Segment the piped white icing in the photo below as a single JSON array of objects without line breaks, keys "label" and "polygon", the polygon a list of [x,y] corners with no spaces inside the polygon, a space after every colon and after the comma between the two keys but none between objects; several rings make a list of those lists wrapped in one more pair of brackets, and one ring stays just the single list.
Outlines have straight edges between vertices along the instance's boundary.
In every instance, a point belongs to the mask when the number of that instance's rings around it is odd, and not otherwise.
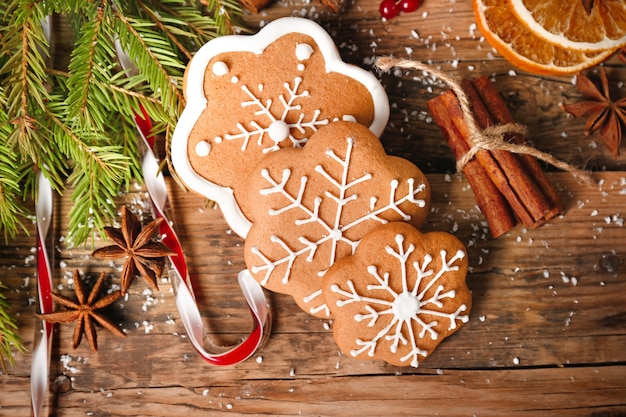
[{"label": "piped white icing", "polygon": [[279,143],[289,138],[290,133],[290,129],[288,124],[281,120],[274,120],[270,125],[268,129],[268,135],[275,143]]},{"label": "piped white icing", "polygon": [[309,44],[305,43],[299,43],[296,47],[296,56],[299,61],[303,61],[309,59],[311,55],[312,55],[314,51],[313,49]]},{"label": "piped white icing", "polygon": [[[425,200],[416,197],[427,188],[424,183],[415,184],[413,178],[407,178],[406,194],[398,193],[399,184],[398,180],[392,179],[389,183],[389,188],[380,194],[386,195],[386,203],[373,210],[368,210],[368,204],[356,219],[346,222],[343,212],[349,206],[360,198],[353,189],[357,185],[371,181],[374,177],[369,173],[363,173],[360,177],[349,180],[350,163],[353,156],[355,140],[349,136],[346,140],[345,154],[341,156],[332,149],[327,149],[326,154],[332,162],[340,167],[340,174],[333,175],[322,165],[315,166],[315,173],[325,181],[333,191],[315,198],[312,204],[305,203],[303,197],[306,192],[310,178],[305,175],[298,177],[288,168],[281,170],[279,179],[272,175],[268,169],[262,169],[259,174],[266,180],[268,187],[259,190],[260,196],[280,195],[284,205],[272,208],[268,212],[269,217],[278,216],[288,211],[295,210],[302,214],[294,224],[295,228],[284,226],[280,230],[300,231],[297,227],[313,223],[319,225],[320,236],[308,236],[300,235],[293,239],[288,240],[277,233],[271,236],[270,241],[282,248],[283,253],[282,257],[272,258],[257,247],[251,248],[251,252],[257,256],[260,263],[249,268],[252,273],[263,275],[259,282],[265,286],[270,279],[279,280],[283,284],[288,284],[294,263],[300,256],[310,262],[316,254],[320,245],[331,243],[329,259],[317,261],[320,268],[316,273],[321,278],[327,269],[335,263],[339,244],[350,245],[353,254],[359,243],[346,237],[345,232],[367,221],[372,221],[378,224],[384,224],[388,221],[382,216],[391,212],[405,220],[410,220],[410,216],[399,207],[404,203],[408,202],[422,208],[426,206]],[[336,214],[327,218],[320,217],[320,208],[324,205],[336,208]],[[300,183],[296,193],[287,190],[287,185],[294,182]],[[274,271],[281,265],[285,266],[283,276],[275,276]],[[318,304],[313,304],[310,312],[318,311],[322,306]],[[306,304],[311,301],[311,294],[306,294],[304,300]],[[372,208],[378,201],[378,197],[372,197]],[[299,242],[299,246],[294,247],[293,242]],[[365,196],[367,202],[371,201]]]},{"label": "piped white icing", "polygon": [[205,141],[202,141],[198,142],[195,148],[195,151],[198,156],[203,157],[207,156],[209,155],[211,150],[211,146],[209,142]]},{"label": "piped white icing", "polygon": [[[263,101],[252,91],[246,85],[242,85],[242,89],[248,99],[241,102],[241,107],[253,107],[258,120],[251,121],[248,127],[241,123],[236,124],[238,132],[224,135],[225,140],[236,141],[241,141],[241,150],[245,151],[250,144],[251,139],[256,139],[252,143],[261,147],[264,154],[280,149],[279,144],[289,138],[292,147],[300,147],[309,139],[305,137],[300,139],[291,134],[292,130],[304,133],[307,129],[314,132],[330,122],[326,119],[319,119],[321,112],[318,108],[313,114],[306,115],[301,113],[296,121],[289,123],[285,121],[292,112],[300,112],[301,108],[299,100],[310,97],[309,91],[301,88],[303,79],[295,76],[293,83],[285,82],[283,86],[286,91],[278,96],[278,101],[282,111],[277,111],[273,105],[273,100]],[[263,145],[266,133],[273,142],[268,145]],[[268,126],[263,128],[262,124]]]},{"label": "piped white icing", "polygon": [[213,74],[217,76],[222,76],[228,74],[229,70],[227,64],[222,61],[218,61],[213,64],[212,69]]},{"label": "piped white icing", "polygon": [[172,163],[178,175],[188,187],[218,203],[228,223],[235,233],[243,237],[247,235],[251,224],[241,211],[233,195],[233,190],[229,187],[224,187],[209,181],[194,171],[188,158],[187,150],[190,133],[206,107],[207,101],[202,88],[206,69],[213,58],[221,53],[242,51],[260,54],[269,45],[286,34],[294,32],[307,35],[314,39],[319,50],[323,54],[327,72],[336,72],[355,79],[365,86],[371,94],[374,106],[374,119],[368,128],[378,136],[383,132],[389,118],[389,103],[384,88],[373,74],[358,67],[343,62],[334,42],[328,33],[316,23],[308,19],[293,17],[285,17],[269,23],[257,34],[252,36],[242,35],[233,35],[218,37],[207,43],[195,54],[188,68],[186,87],[187,104],[175,129],[172,140]]},{"label": "piped white icing", "polygon": [[[427,356],[428,352],[419,347],[416,339],[427,336],[436,341],[440,336],[435,327],[439,325],[438,319],[448,320],[448,330],[456,329],[458,321],[466,324],[470,317],[463,313],[468,309],[467,305],[461,303],[453,313],[441,311],[447,299],[454,299],[457,293],[454,289],[447,291],[438,281],[448,273],[460,270],[456,262],[466,257],[466,253],[460,249],[450,256],[445,249],[440,249],[441,266],[438,271],[431,268],[433,257],[427,252],[421,260],[408,261],[416,246],[412,243],[405,244],[405,235],[397,234],[395,238],[396,248],[386,245],[385,250],[400,266],[400,276],[393,276],[383,266],[369,265],[366,271],[372,279],[366,291],[358,292],[351,278],[345,281],[345,289],[334,283],[329,290],[342,296],[336,303],[339,308],[355,302],[365,302],[364,312],[355,315],[353,320],[357,323],[366,322],[366,327],[373,327],[381,316],[392,315],[392,319],[373,337],[368,340],[357,339],[355,344],[361,347],[353,350],[349,353],[355,357],[365,353],[370,357],[374,356],[379,341],[391,341],[389,348],[392,353],[396,353],[400,344],[405,345],[410,344],[411,350],[399,360],[403,362],[409,361],[411,366],[418,367],[418,356]],[[385,298],[375,295],[381,289],[392,296]],[[414,321],[422,329],[417,335],[413,333]],[[401,290],[398,290],[397,279],[401,279]],[[428,293],[434,287],[434,293]]]}]

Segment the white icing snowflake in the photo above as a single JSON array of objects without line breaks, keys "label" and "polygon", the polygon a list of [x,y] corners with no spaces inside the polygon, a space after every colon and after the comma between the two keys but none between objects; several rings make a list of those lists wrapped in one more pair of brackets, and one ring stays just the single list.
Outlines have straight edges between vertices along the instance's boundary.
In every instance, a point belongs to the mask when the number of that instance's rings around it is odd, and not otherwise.
[{"label": "white icing snowflake", "polygon": [[[457,291],[453,289],[447,291],[438,281],[447,273],[459,270],[459,266],[454,264],[465,257],[465,252],[459,249],[449,257],[446,249],[440,249],[441,267],[438,271],[429,268],[433,259],[430,254],[425,254],[421,263],[415,261],[409,264],[408,259],[416,248],[412,243],[405,247],[403,234],[396,234],[397,250],[389,246],[384,247],[386,252],[400,264],[401,290],[394,290],[389,281],[395,279],[390,272],[382,271],[374,265],[368,266],[367,271],[374,283],[366,286],[368,291],[384,290],[390,295],[387,299],[360,294],[355,288],[354,282],[349,278],[345,283],[347,290],[336,284],[331,285],[330,290],[341,296],[335,303],[340,307],[357,302],[363,303],[363,311],[353,317],[356,323],[367,322],[366,327],[374,327],[381,316],[392,315],[392,319],[375,336],[368,340],[357,339],[355,344],[361,348],[351,350],[350,354],[355,357],[364,353],[373,358],[380,340],[388,341],[390,353],[397,353],[400,342],[405,346],[410,343],[410,351],[400,358],[401,363],[409,361],[411,366],[418,367],[418,355],[426,357],[429,352],[419,347],[417,340],[427,336],[436,341],[441,336],[437,329],[440,324],[433,316],[448,322],[447,331],[457,329],[457,320],[465,324],[470,318],[464,313],[468,307],[463,303],[454,311],[450,313],[442,311],[447,299],[454,299]],[[418,334],[414,334],[414,323],[420,329]],[[409,273],[414,280],[413,284],[409,285]]]},{"label": "white icing snowflake", "polygon": [[178,177],[192,190],[217,203],[233,232],[245,238],[251,226],[245,184],[261,159],[276,149],[300,147],[320,128],[337,120],[354,120],[366,126],[376,135],[382,135],[389,117],[389,101],[385,90],[374,73],[343,61],[330,35],[317,23],[309,19],[287,17],[272,21],[255,35],[235,35],[213,39],[196,52],[187,69],[184,88],[186,103],[172,136],[171,160]]},{"label": "white icing snowflake", "polygon": [[[327,269],[335,263],[340,243],[348,245],[353,254],[360,241],[349,239],[346,235],[347,231],[367,221],[373,222],[372,229],[375,225],[387,223],[389,218],[407,221],[411,219],[411,215],[401,209],[403,203],[411,203],[413,208],[424,208],[426,204],[425,200],[415,197],[426,189],[426,185],[422,183],[416,184],[414,178],[407,178],[406,192],[398,193],[400,182],[394,178],[389,181],[387,200],[381,204],[375,195],[357,195],[355,187],[360,185],[360,192],[364,194],[378,191],[367,188],[367,184],[374,176],[370,173],[365,173],[355,179],[349,180],[350,161],[353,156],[354,138],[347,138],[345,156],[338,155],[330,148],[325,152],[332,162],[340,166],[340,175],[333,176],[321,165],[315,166],[315,173],[325,180],[331,190],[315,198],[311,207],[302,200],[310,180],[306,175],[295,177],[290,169],[282,170],[280,178],[274,178],[266,168],[260,172],[270,187],[260,190],[261,196],[278,195],[284,197],[285,205],[269,210],[269,216],[278,216],[288,211],[295,210],[304,215],[294,223],[298,226],[316,224],[318,232],[314,237],[307,237],[299,232],[288,240],[275,234],[270,237],[272,243],[280,246],[285,255],[277,259],[271,259],[257,246],[250,248],[262,263],[249,269],[256,275],[261,274],[260,284],[266,285],[270,279],[279,280],[283,285],[290,282],[292,267],[296,261],[315,262],[316,275],[321,278]],[[304,303],[311,303],[309,312],[315,315],[322,312],[328,317],[329,309],[322,299],[320,285],[315,285],[316,289],[304,298]],[[353,219],[346,218],[345,211],[350,204],[360,204],[358,217]],[[330,256],[326,260],[315,255],[322,244],[330,244]],[[297,194],[289,192],[285,187],[290,182],[299,182]],[[292,229],[278,221],[274,232]],[[278,266],[285,266],[282,276],[272,277]],[[329,210],[329,204],[333,215],[326,218],[320,216],[320,211]]]},{"label": "white icing snowflake", "polygon": [[[242,123],[237,123],[238,134],[224,134],[224,139],[230,141],[238,140],[242,141],[241,150],[245,152],[251,139],[257,137],[256,144],[266,153],[278,150],[282,142],[288,140],[292,143],[287,147],[301,147],[308,139],[307,129],[311,132],[316,132],[319,127],[329,124],[329,119],[319,119],[321,112],[318,108],[305,121],[305,113],[299,113],[298,119],[294,122],[287,122],[290,112],[297,112],[302,109],[301,105],[297,104],[300,99],[309,97],[309,91],[301,89],[302,77],[295,77],[291,86],[287,81],[283,85],[285,93],[278,96],[283,112],[272,111],[273,100],[269,98],[264,102],[247,86],[243,84],[241,88],[249,99],[241,103],[242,107],[252,107],[256,109],[254,115],[264,119],[261,123],[256,120],[251,120],[248,128]],[[263,141],[267,136],[272,144],[263,146]],[[296,138],[293,134],[294,130],[298,131],[301,138]],[[223,138],[216,138],[216,142],[220,143]]]}]

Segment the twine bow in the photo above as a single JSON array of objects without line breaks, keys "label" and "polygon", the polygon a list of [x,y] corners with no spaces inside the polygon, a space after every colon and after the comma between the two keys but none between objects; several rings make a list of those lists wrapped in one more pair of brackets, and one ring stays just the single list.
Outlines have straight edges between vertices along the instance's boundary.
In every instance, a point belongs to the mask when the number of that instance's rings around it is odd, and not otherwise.
[{"label": "twine bow", "polygon": [[375,64],[381,71],[387,71],[394,67],[413,70],[421,70],[431,74],[447,84],[456,95],[465,122],[470,134],[468,140],[471,149],[461,158],[457,161],[456,170],[461,173],[467,163],[481,150],[503,150],[518,154],[527,154],[556,167],[573,175],[578,180],[587,184],[595,184],[589,173],[554,157],[550,154],[540,151],[533,147],[521,144],[511,143],[505,140],[505,135],[510,133],[525,135],[527,131],[526,127],[515,123],[510,123],[502,125],[493,125],[481,130],[477,125],[470,107],[469,100],[460,85],[451,77],[446,74],[418,61],[385,57],[379,57]]}]

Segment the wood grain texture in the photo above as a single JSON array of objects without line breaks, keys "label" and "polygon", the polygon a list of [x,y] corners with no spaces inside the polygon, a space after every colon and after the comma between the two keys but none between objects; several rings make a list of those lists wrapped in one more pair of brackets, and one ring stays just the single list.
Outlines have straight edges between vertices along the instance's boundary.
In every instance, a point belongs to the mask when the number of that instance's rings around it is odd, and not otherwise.
[{"label": "wood grain texture", "polygon": [[[317,0],[304,5],[295,0],[276,3],[261,14],[245,17],[252,26],[285,15],[304,15],[317,19],[329,30],[345,60],[371,70],[374,57],[389,54],[426,61],[456,77],[489,75],[518,122],[528,125],[531,144],[565,161],[593,170],[598,187],[581,186],[568,173],[548,173],[564,204],[565,214],[536,229],[515,228],[498,239],[491,238],[466,180],[453,173],[455,159],[427,112],[426,102],[446,88],[427,75],[399,71],[381,75],[392,105],[392,118],[382,138],[388,152],[412,160],[426,172],[433,191],[430,214],[422,231],[442,230],[455,234],[468,248],[473,306],[470,322],[443,343],[417,369],[393,367],[380,362],[356,360],[339,352],[332,338],[332,322],[307,316],[289,296],[270,294],[273,322],[271,338],[255,357],[237,366],[213,367],[202,362],[186,338],[168,279],[161,280],[158,293],[141,280],[134,281],[127,297],[108,310],[109,316],[126,330],[126,340],[99,331],[99,353],[93,354],[84,342],[76,351],[71,349],[72,326],[58,326],[53,343],[48,411],[55,416],[201,416],[210,415],[334,416],[355,415],[378,416],[626,416],[626,209],[626,157],[612,158],[596,136],[584,137],[584,121],[565,116],[558,104],[581,99],[570,77],[540,77],[518,71],[495,53],[473,26],[471,1],[425,1],[418,11],[383,23],[379,17],[377,0],[357,0],[339,17],[325,11]],[[235,343],[250,330],[251,320],[234,277],[243,267],[243,240],[230,233],[219,211],[194,194],[186,193],[170,180],[172,218],[186,250],[195,289],[207,329],[207,343],[219,346]],[[36,303],[34,226],[29,224],[29,232],[0,247],[0,280],[10,288],[4,293],[13,306],[29,353],[34,345]],[[103,270],[114,280],[121,266],[90,258],[91,247],[67,248],[63,238],[70,205],[69,192],[56,198],[52,240],[56,290],[71,296],[70,277],[75,268],[93,279]],[[16,355],[16,365],[0,378],[0,416],[29,415],[30,353]],[[118,200],[151,220],[145,190],[136,186]],[[626,67],[614,57],[606,65],[616,94],[625,94],[618,81],[626,79]],[[95,247],[107,244],[97,239]]]},{"label": "wood grain texture", "polygon": [[[519,226],[495,241],[489,237],[465,179],[436,173],[427,176],[433,188],[432,211],[423,231],[440,230],[453,232],[468,248],[472,270],[467,280],[475,300],[470,322],[446,341],[417,368],[397,368],[379,362],[356,360],[340,353],[333,341],[330,322],[311,317],[299,310],[290,297],[270,293],[274,320],[271,338],[255,358],[237,366],[221,368],[205,365],[189,345],[178,317],[169,281],[160,282],[160,292],[154,292],[140,279],[132,285],[127,298],[109,313],[129,334],[124,340],[100,331],[99,354],[91,353],[86,344],[71,350],[71,326],[57,327],[51,366],[53,389],[50,406],[54,415],[199,415],[214,410],[233,414],[304,415],[345,415],[343,410],[362,410],[368,415],[501,415],[505,411],[514,415],[593,415],[598,412],[626,412],[625,342],[626,283],[623,263],[626,243],[621,212],[626,201],[626,176],[622,173],[598,173],[602,186],[595,190],[577,183],[566,173],[550,174],[566,206],[566,214],[533,231]],[[195,277],[195,287],[214,345],[234,344],[250,327],[250,318],[233,277],[243,267],[241,239],[229,233],[219,210],[207,208],[204,199],[171,186],[174,217]],[[22,237],[11,246],[0,247],[4,280],[10,285],[9,298],[19,309],[20,329],[30,349],[34,329],[35,293],[32,265],[32,238]],[[17,366],[0,379],[2,412],[27,413],[29,354],[17,356]],[[74,268],[94,275],[110,266],[91,260],[87,249],[69,249],[58,243],[56,261],[59,291],[68,291],[67,279]],[[128,201],[136,210],[145,203],[144,192],[135,192]],[[63,206],[67,204],[65,197],[58,201]]]}]

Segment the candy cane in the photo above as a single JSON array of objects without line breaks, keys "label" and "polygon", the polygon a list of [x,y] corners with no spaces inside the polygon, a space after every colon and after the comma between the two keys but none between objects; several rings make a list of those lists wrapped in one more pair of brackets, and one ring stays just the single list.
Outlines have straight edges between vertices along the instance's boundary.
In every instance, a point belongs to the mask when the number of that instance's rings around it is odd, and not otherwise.
[{"label": "candy cane", "polygon": [[[52,287],[52,276],[46,241],[53,212],[53,196],[51,184],[40,169],[37,178],[37,195],[35,200],[37,253],[37,264],[36,268],[39,308],[41,315],[53,312]],[[47,398],[48,388],[50,354],[53,331],[53,324],[41,320],[41,334],[36,334],[35,345],[31,361],[31,414],[36,417],[40,416]],[[41,22],[44,34],[49,44],[51,37],[51,25],[50,16],[46,16]]]},{"label": "candy cane", "polygon": [[[153,151],[154,139],[151,133],[153,124],[142,106],[142,114],[135,114],[135,121],[139,134],[139,148],[143,149],[142,162],[142,171],[145,183],[156,217],[165,219],[161,223],[160,230],[162,241],[178,255],[169,257],[174,272],[172,283],[175,291],[177,308],[188,337],[198,354],[206,361],[215,365],[231,365],[244,361],[255,353],[269,333],[270,324],[268,303],[262,288],[245,269],[238,274],[238,281],[244,296],[251,311],[254,327],[250,334],[239,344],[220,354],[213,354],[205,350],[203,340],[205,333],[204,324],[195,299],[182,246],[170,222],[165,215],[165,207],[167,203],[168,195],[166,184],[157,159]],[[118,41],[116,44],[117,52],[124,69],[134,70],[132,62],[121,48]]]},{"label": "candy cane", "polygon": [[[39,309],[42,314],[53,312],[52,287],[52,277],[46,242],[53,210],[52,187],[40,170],[37,178],[38,184],[38,192],[35,204],[37,232],[37,280],[39,304]],[[40,415],[47,397],[49,372],[50,350],[53,328],[51,323],[42,321],[41,336],[33,352],[31,367],[31,405],[32,415],[36,417]]]}]

